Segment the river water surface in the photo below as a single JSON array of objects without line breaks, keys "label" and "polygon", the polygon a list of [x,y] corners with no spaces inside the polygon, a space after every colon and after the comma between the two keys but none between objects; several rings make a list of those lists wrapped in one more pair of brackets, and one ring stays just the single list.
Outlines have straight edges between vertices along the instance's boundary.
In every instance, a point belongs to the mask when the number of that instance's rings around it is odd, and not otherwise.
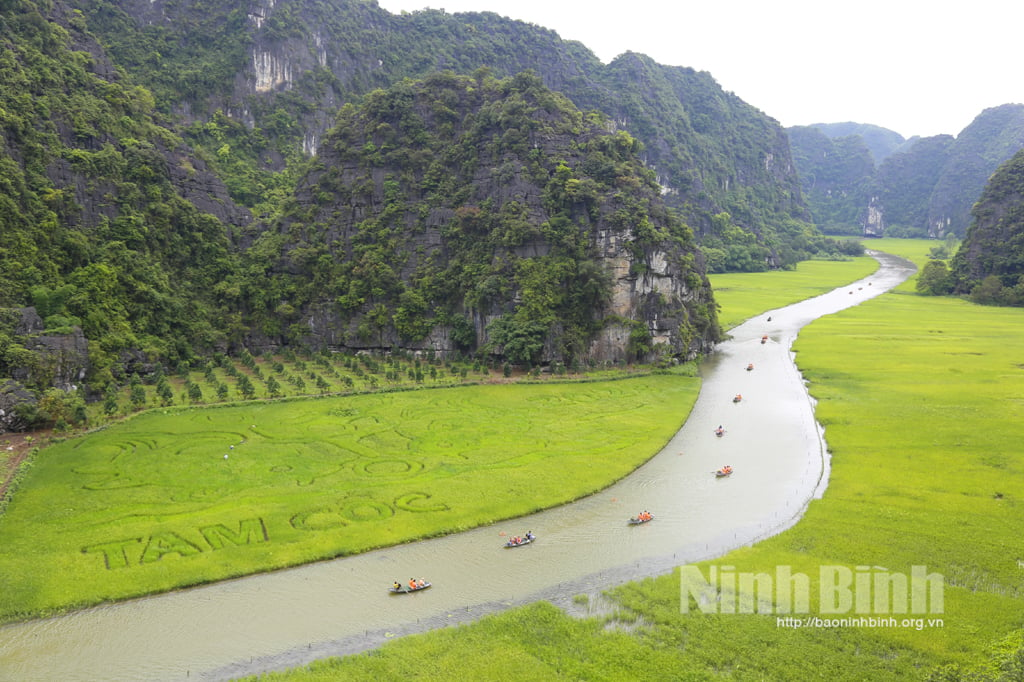
[{"label": "river water surface", "polygon": [[[574,594],[598,590],[639,577],[664,573],[679,565],[710,558],[775,534],[795,523],[810,500],[823,492],[829,474],[823,434],[814,419],[813,406],[789,349],[800,328],[814,319],[863,302],[903,282],[915,269],[908,262],[885,254],[872,254],[882,265],[874,275],[819,297],[754,317],[730,332],[731,336],[702,366],[703,388],[685,424],[662,451],[630,476],[604,491],[570,505],[472,531],[355,556],[0,628],[0,679],[24,682],[60,680],[220,680],[290,666],[372,647],[395,636],[461,623],[509,606],[542,599],[567,602]],[[412,595],[389,595],[385,589],[393,580],[405,581],[409,576],[426,577],[435,587]],[[531,529],[539,539],[528,547],[503,549],[504,535],[522,534]],[[656,519],[642,526],[627,526],[627,519],[646,508]],[[727,463],[735,469],[733,476],[717,480],[712,472]],[[721,423],[727,431],[721,439],[712,432]]]}]

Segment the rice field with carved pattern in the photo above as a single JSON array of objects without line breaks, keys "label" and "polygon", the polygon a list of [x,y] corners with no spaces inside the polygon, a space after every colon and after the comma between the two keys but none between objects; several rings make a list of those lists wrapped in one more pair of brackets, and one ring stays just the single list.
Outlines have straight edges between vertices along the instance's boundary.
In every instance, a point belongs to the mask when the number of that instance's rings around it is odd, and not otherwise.
[{"label": "rice field with carved pattern", "polygon": [[679,428],[700,389],[691,364],[668,372],[612,381],[498,384],[214,406],[154,409],[90,434],[54,444],[37,454],[0,522],[0,618],[7,620],[187,586],[338,556],[470,528],[560,504],[606,487],[654,455]]}]

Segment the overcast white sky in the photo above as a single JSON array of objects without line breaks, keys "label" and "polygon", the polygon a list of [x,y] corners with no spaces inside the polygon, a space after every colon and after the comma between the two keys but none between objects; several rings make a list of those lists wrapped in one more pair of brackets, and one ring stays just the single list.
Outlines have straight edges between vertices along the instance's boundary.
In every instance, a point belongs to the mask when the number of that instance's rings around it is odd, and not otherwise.
[{"label": "overcast white sky", "polygon": [[786,126],[852,121],[882,126],[906,136],[956,135],[986,108],[1008,103],[1024,103],[1023,52],[1024,3],[1019,0],[861,0],[844,4],[822,0],[631,0],[617,2],[569,0],[377,0],[382,8],[396,14],[431,7],[449,12],[489,11],[552,29],[564,39],[581,41],[606,63],[625,51],[643,52],[662,64],[689,67],[709,72],[721,86]]}]

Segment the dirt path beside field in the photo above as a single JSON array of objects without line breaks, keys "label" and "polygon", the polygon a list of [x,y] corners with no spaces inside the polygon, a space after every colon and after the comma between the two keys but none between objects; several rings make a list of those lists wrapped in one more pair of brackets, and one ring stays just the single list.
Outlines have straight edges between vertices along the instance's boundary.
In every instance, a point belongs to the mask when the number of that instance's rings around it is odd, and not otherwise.
[{"label": "dirt path beside field", "polygon": [[50,432],[34,432],[32,433],[11,433],[2,435],[2,450],[0,450],[0,500],[4,499],[22,462],[27,459],[36,443],[47,440]]}]

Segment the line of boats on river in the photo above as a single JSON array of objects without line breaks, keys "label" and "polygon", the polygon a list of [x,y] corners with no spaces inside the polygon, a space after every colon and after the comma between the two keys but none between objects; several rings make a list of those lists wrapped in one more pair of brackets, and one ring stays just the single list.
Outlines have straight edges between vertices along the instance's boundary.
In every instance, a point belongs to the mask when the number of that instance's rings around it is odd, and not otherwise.
[{"label": "line of boats on river", "polygon": [[[402,585],[396,580],[388,591],[393,594],[408,594],[430,588],[432,584],[421,579],[417,580],[410,578],[408,585]],[[530,544],[536,540],[536,536],[531,531],[527,531],[523,536],[514,536],[504,543],[504,549],[522,547]],[[655,516],[644,510],[636,516],[628,519],[628,525],[643,525],[653,520]],[[734,472],[732,465],[726,465],[712,472],[717,478],[724,478],[730,476]],[[715,436],[722,437],[725,433],[725,428],[720,424],[715,430]],[[742,394],[737,394],[732,401],[738,404],[742,399]],[[749,363],[746,368],[748,372],[754,370],[754,363]],[[764,335],[761,340],[762,344],[766,343],[768,336]]]},{"label": "line of boats on river", "polygon": [[[732,465],[726,465],[713,472],[716,478],[724,478],[732,475],[733,471]],[[725,435],[726,431],[721,424],[714,431],[715,435],[720,438]],[[733,404],[742,402],[742,394],[737,393],[733,399]],[[754,363],[748,363],[745,369],[749,372],[754,370]],[[765,344],[768,339],[768,335],[764,334],[761,338],[761,344]],[[767,321],[772,321],[770,316]]]},{"label": "line of boats on river", "polygon": [[[389,589],[389,593],[394,594],[408,594],[431,588],[431,583],[421,579],[418,580],[410,578],[409,582],[404,586],[396,580]],[[536,540],[536,535],[531,531],[527,531],[523,536],[514,536],[504,543],[504,548],[513,548],[525,546],[530,544]]]}]

